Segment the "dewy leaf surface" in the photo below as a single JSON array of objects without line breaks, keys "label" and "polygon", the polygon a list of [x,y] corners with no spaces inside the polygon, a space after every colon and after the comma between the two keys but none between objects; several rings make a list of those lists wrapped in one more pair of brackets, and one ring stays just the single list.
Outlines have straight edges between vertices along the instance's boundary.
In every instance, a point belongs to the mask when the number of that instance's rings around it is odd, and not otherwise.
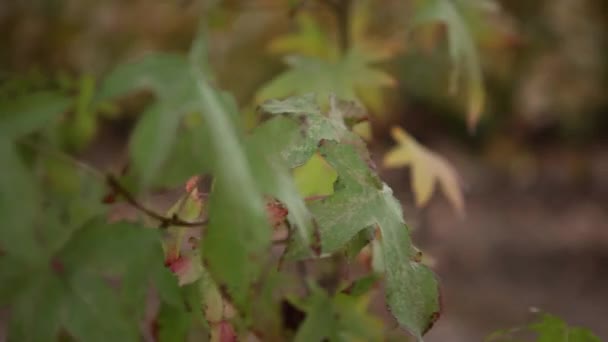
[{"label": "dewy leaf surface", "polygon": [[401,325],[420,338],[439,315],[438,284],[432,272],[425,266],[416,261],[417,250],[413,246],[409,236],[409,232],[404,222],[400,205],[394,197],[389,187],[381,182],[371,171],[352,146],[327,141],[320,148],[320,153],[338,173],[338,180],[334,187],[335,191],[333,195],[325,199],[313,202],[308,206],[319,223],[323,252],[330,253],[342,247],[360,231],[371,225],[377,226],[381,233],[381,248],[384,261],[386,278],[386,293],[387,301],[392,313]]},{"label": "dewy leaf surface", "polygon": [[385,154],[383,162],[384,166],[391,168],[407,166],[411,166],[411,182],[414,190],[417,206],[424,206],[430,199],[437,183],[439,185],[452,206],[460,216],[464,215],[464,200],[460,185],[459,177],[455,169],[445,159],[421,145],[418,142],[399,127],[394,127],[391,132],[394,139],[399,144]]}]

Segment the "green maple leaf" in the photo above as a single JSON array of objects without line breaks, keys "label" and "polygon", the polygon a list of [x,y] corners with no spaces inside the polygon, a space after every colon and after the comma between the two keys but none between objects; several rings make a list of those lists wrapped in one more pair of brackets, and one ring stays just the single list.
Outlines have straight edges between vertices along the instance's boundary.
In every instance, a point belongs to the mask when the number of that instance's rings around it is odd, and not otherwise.
[{"label": "green maple leaf", "polygon": [[318,154],[314,154],[304,165],[294,168],[293,173],[293,177],[299,192],[303,198],[315,196],[326,196],[333,193],[333,184],[337,178],[337,174],[325,160]]},{"label": "green maple leaf", "polygon": [[600,338],[587,328],[572,326],[559,317],[545,313],[541,313],[538,317],[537,321],[525,327],[520,327],[496,331],[486,337],[483,341],[514,341],[523,336],[528,336],[531,331],[536,335],[535,341],[540,342],[565,341],[572,342],[599,342]]},{"label": "green maple leaf", "polygon": [[[426,331],[437,317],[439,311],[437,283],[431,271],[418,262],[418,251],[412,246],[408,230],[404,223],[399,203],[394,198],[389,188],[370,170],[365,161],[365,155],[360,153],[361,142],[349,131],[344,123],[344,107],[334,101],[328,114],[324,115],[315,104],[314,96],[309,95],[282,100],[269,101],[263,105],[262,109],[276,116],[263,124],[257,133],[273,134],[275,144],[267,148],[279,155],[293,167],[300,165],[317,151],[338,175],[333,195],[325,199],[311,202],[309,207],[319,226],[322,253],[327,254],[343,249],[358,233],[370,226],[378,226],[382,236],[379,244],[387,279],[387,299],[393,313],[400,323],[419,337]],[[294,258],[304,257],[311,254],[296,240],[289,246],[289,255]]]},{"label": "green maple leaf", "polygon": [[319,225],[323,253],[332,253],[342,248],[359,232],[369,226],[376,226],[381,233],[380,244],[386,277],[386,298],[392,313],[401,325],[406,328],[419,338],[432,325],[439,315],[438,288],[437,282],[432,272],[419,262],[418,252],[412,244],[407,227],[404,222],[400,204],[393,196],[390,188],[373,173],[352,146],[327,141],[318,151],[338,173],[338,179],[334,187],[334,194],[327,198],[310,203],[309,207]]},{"label": "green maple leaf", "polygon": [[598,342],[601,340],[586,328],[569,326],[565,321],[558,317],[547,314],[543,314],[538,322],[530,325],[529,329],[537,333],[537,342],[561,341],[584,342]]},{"label": "green maple leaf", "polygon": [[301,95],[309,93],[316,93],[321,99],[328,99],[331,94],[346,100],[360,100],[360,92],[365,89],[392,86],[396,83],[393,78],[385,72],[370,65],[378,60],[373,56],[368,55],[354,47],[336,61],[329,61],[313,57],[295,56],[290,56],[285,59],[289,69],[272,80],[257,92],[256,101],[261,102],[274,98],[282,98],[292,95]]},{"label": "green maple leaf", "polygon": [[[328,113],[322,113],[313,94],[308,94],[303,96],[289,98],[285,100],[269,100],[262,105],[262,111],[275,116],[256,128],[250,138],[250,145],[257,146],[259,150],[266,151],[266,155],[277,156],[288,169],[302,168],[308,166],[315,161],[322,164],[317,169],[318,174],[314,178],[324,178],[324,185],[320,184],[322,193],[327,194],[331,193],[331,185],[336,176],[335,171],[320,158],[314,159],[320,141],[338,141],[356,146],[357,150],[366,160],[370,160],[369,154],[362,140],[355,134],[350,131],[344,118],[361,119],[363,110],[353,102],[339,100],[332,95],[329,100],[330,106]],[[310,254],[310,246],[317,247],[301,243],[316,235],[316,231],[309,228],[300,229],[300,237],[296,236],[289,249],[288,258],[294,258],[298,256]],[[294,176],[298,176],[295,183],[310,182],[309,175],[304,174],[299,170],[294,170]],[[298,228],[302,226],[302,219],[298,222],[294,222]],[[319,189],[308,188],[304,191],[318,191]],[[300,195],[295,203],[301,205]],[[289,194],[295,194],[290,189]],[[331,184],[326,181],[332,180]]]}]

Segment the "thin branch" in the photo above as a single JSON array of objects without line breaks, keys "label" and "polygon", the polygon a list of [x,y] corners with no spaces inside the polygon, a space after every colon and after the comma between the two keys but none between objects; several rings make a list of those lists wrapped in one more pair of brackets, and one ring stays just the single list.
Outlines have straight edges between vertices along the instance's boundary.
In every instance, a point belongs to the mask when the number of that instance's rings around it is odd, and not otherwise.
[{"label": "thin branch", "polygon": [[152,218],[160,221],[161,227],[165,228],[170,226],[191,227],[198,227],[208,225],[208,220],[205,220],[193,222],[188,222],[181,219],[175,214],[173,216],[169,217],[159,214],[152,210],[143,206],[135,198],[128,190],[123,187],[113,175],[109,174],[106,177],[106,182],[111,189],[117,194],[123,197],[130,205]]},{"label": "thin branch", "polygon": [[102,172],[95,168],[61,151],[50,148],[48,146],[40,145],[28,140],[21,140],[20,142],[22,145],[52,157],[56,158],[73,165],[77,168],[85,171],[101,181],[105,180],[106,182],[115,193],[122,196],[130,205],[151,217],[161,222],[161,227],[177,226],[186,227],[199,227],[207,224],[208,220],[193,222],[188,222],[181,219],[176,215],[170,217],[166,217],[155,212],[145,207],[138,202],[130,192],[123,187],[114,176],[110,175],[104,176]]},{"label": "thin branch", "polygon": [[350,15],[352,4],[352,0],[325,0],[325,4],[333,11],[336,18],[337,24],[337,28],[338,40],[340,48],[342,53],[346,53],[350,46]]},{"label": "thin branch", "polygon": [[304,260],[300,260],[296,262],[296,267],[297,273],[304,285],[304,287],[305,295],[309,295],[311,293],[311,289],[310,285],[308,281],[309,277],[309,274],[308,269]]}]

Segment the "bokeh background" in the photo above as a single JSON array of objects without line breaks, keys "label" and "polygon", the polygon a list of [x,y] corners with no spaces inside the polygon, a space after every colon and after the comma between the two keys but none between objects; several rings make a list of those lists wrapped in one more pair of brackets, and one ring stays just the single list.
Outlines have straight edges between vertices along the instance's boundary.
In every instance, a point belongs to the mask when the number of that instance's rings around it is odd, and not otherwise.
[{"label": "bokeh background", "polygon": [[[477,341],[495,330],[529,324],[534,307],[559,316],[571,324],[588,327],[603,339],[608,339],[608,181],[608,3],[601,0],[501,0],[474,3],[464,15],[478,51],[487,99],[476,132],[468,131],[462,97],[449,94],[451,64],[442,28],[411,32],[407,29],[412,17],[408,1],[369,1],[365,11],[368,35],[380,46],[396,50],[378,66],[392,75],[397,84],[382,91],[382,98],[370,107],[374,139],[370,143],[380,171],[404,205],[405,215],[418,244],[428,254],[441,281],[444,312],[427,341]],[[235,94],[246,116],[252,116],[257,90],[285,69],[281,54],[273,53],[272,41],[298,29],[298,15],[286,0],[211,1],[185,0],[0,0],[0,96],[11,97],[33,89],[62,88],[75,91],[95,82],[116,65],[153,51],[187,52],[202,15],[211,25],[211,57],[220,85]],[[416,207],[408,169],[383,169],[381,156],[394,145],[388,132],[395,124],[403,127],[417,140],[446,158],[461,175],[467,215],[460,217],[438,191],[424,208]],[[149,100],[144,93],[111,108],[76,115],[67,138],[76,154],[101,167],[118,167],[124,160],[128,135],[142,106]],[[330,33],[335,31],[332,13],[312,0],[297,10],[317,19]]]}]

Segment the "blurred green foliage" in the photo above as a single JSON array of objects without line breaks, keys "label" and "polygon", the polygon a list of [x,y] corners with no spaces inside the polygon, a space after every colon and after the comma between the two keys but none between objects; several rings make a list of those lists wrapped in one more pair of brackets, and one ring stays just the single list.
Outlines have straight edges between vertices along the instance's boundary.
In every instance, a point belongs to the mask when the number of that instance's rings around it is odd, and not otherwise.
[{"label": "blurred green foliage", "polygon": [[[530,6],[505,1],[506,12],[494,1],[388,1],[380,6],[372,1],[267,1],[179,2],[59,0],[0,3],[1,43],[11,48],[0,51],[0,185],[0,304],[9,308],[8,339],[18,341],[60,339],[132,341],[147,334],[162,341],[243,338],[251,334],[281,340],[289,336],[299,340],[381,340],[387,330],[366,308],[373,285],[337,284],[343,291],[321,288],[311,275],[281,270],[284,265],[299,268],[303,259],[321,260],[332,255],[345,255],[351,260],[363,250],[370,254],[369,279],[385,281],[386,302],[397,322],[419,340],[440,316],[437,280],[412,243],[399,205],[389,187],[378,178],[366,145],[354,128],[371,113],[374,125],[405,121],[399,113],[420,103],[439,114],[439,126],[455,123],[455,132],[481,123],[480,132],[500,140],[513,127],[523,127],[521,136],[552,127],[577,137],[599,129],[597,113],[605,109],[605,57],[599,43],[604,24],[594,1],[542,1]],[[455,169],[399,128],[393,128],[398,143],[392,164],[411,167],[419,205],[426,204],[438,183],[459,212],[465,211]],[[116,176],[80,161],[90,147],[106,143],[100,137],[103,126],[127,124],[129,167]],[[165,215],[155,214],[134,198],[159,189],[174,187],[199,174],[212,174],[213,184],[204,196],[192,189]],[[569,327],[556,318],[548,316],[531,327],[542,341],[563,338],[596,341],[589,331]],[[122,199],[146,217],[135,222],[109,222],[107,203]],[[301,316],[295,327],[285,323],[281,306],[287,304]],[[285,247],[279,259],[272,252],[276,231],[286,232]],[[209,27],[207,43],[196,29],[201,14]],[[425,115],[405,119],[408,130],[414,130]],[[150,314],[148,306],[155,292],[159,308]],[[572,10],[582,11],[582,19],[567,15]],[[218,89],[221,84],[237,97]],[[279,65],[280,54],[288,66]]]},{"label": "blurred green foliage", "polygon": [[[63,336],[78,340],[138,340],[143,333],[139,325],[146,319],[151,285],[157,291],[160,307],[151,333],[168,340],[186,337],[199,330],[208,331],[211,340],[224,340],[229,336],[246,336],[254,327],[281,337],[284,333],[278,322],[277,297],[259,295],[287,291],[272,275],[280,265],[303,259],[318,259],[343,252],[360,232],[377,225],[382,237],[377,252],[383,256],[387,288],[386,300],[398,322],[419,340],[439,316],[438,285],[432,272],[420,262],[417,250],[413,247],[398,203],[390,190],[369,167],[369,154],[361,138],[349,130],[353,122],[365,116],[355,103],[330,97],[328,110],[322,110],[315,95],[266,102],[261,110],[271,117],[249,132],[245,132],[234,98],[214,87],[202,32],[194,42],[188,59],[180,54],[151,54],[137,61],[117,66],[96,89],[90,77],[83,77],[75,102],[68,94],[32,93],[15,100],[3,99],[0,127],[8,133],[2,137],[0,155],[7,172],[1,178],[0,214],[8,218],[2,227],[1,260],[2,305],[9,308],[9,340],[43,340]],[[73,123],[64,119],[88,113],[91,107],[142,89],[152,89],[156,98],[136,123],[129,142],[130,169],[118,177],[89,166],[69,154],[73,147],[52,139]],[[196,186],[164,216],[149,210],[119,184],[127,177],[137,182],[132,191],[143,192],[164,184],[162,169],[181,141],[191,136],[177,133],[182,125],[194,127],[200,139],[191,155],[179,155],[180,159],[200,158],[201,163],[175,163],[182,167],[205,165],[201,168],[178,170],[184,174],[210,173],[214,180],[206,200],[194,193]],[[336,341],[355,336],[376,339],[382,335],[382,325],[367,312],[365,299],[319,289],[303,299],[331,303],[336,321],[329,325],[319,315],[320,306],[302,307],[307,315],[295,338],[313,333]],[[317,155],[331,167],[319,170],[331,182],[325,198],[306,200],[292,177],[292,169],[308,164]],[[279,261],[270,252],[273,232],[269,225],[268,196],[284,206],[288,240]],[[109,223],[105,204],[123,199],[148,218],[135,223]],[[184,251],[183,236],[198,227],[194,245]],[[191,296],[189,284],[195,284],[202,297]],[[192,126],[191,113],[197,114],[200,124]],[[153,220],[160,221],[157,230],[149,227]],[[205,213],[209,219],[195,223]],[[267,309],[258,317],[260,306]],[[301,281],[312,282],[305,274]],[[327,327],[319,331],[317,323]]]},{"label": "blurred green foliage", "polygon": [[[505,342],[510,341],[532,341],[543,342],[558,341],[581,342],[598,342],[601,340],[586,328],[570,326],[561,318],[548,314],[539,314],[538,320],[524,328],[515,328],[507,330],[498,331],[488,336],[485,340],[486,342],[494,341],[496,342],[501,341]],[[521,339],[524,337],[531,334],[536,336],[528,339]]]}]

